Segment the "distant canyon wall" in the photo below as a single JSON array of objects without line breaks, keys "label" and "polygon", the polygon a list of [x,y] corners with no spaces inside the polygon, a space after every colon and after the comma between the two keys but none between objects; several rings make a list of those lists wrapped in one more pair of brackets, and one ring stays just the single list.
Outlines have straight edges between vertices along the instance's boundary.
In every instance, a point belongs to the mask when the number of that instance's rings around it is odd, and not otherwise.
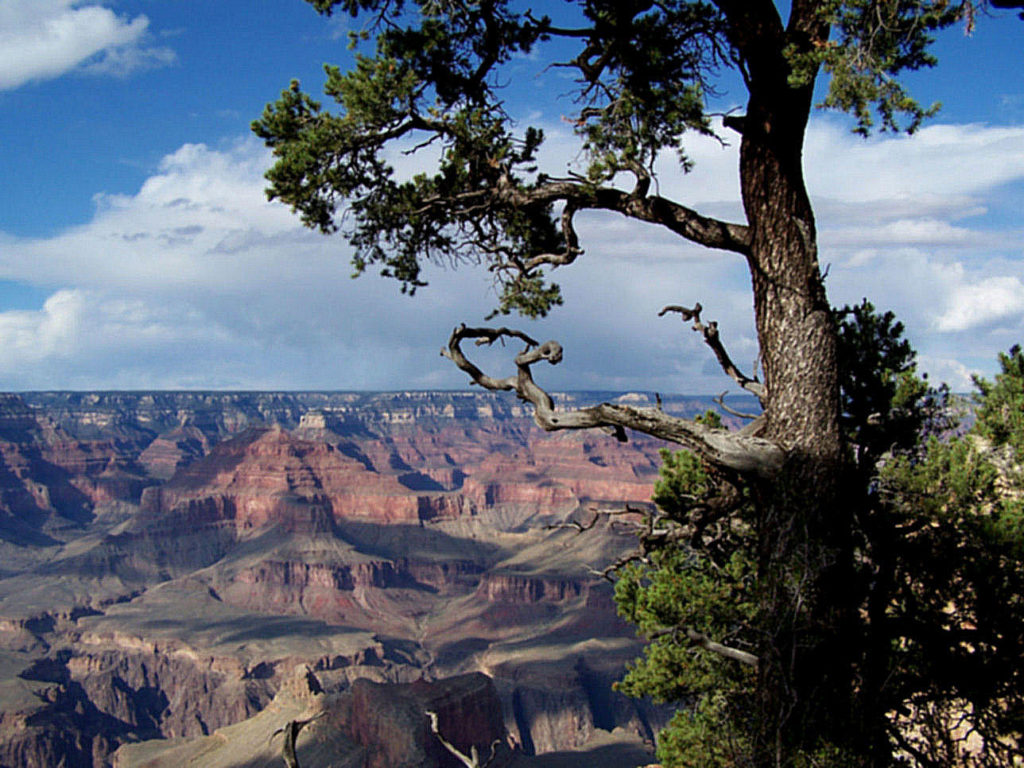
[{"label": "distant canyon wall", "polygon": [[[517,399],[489,393],[325,393],[65,393],[0,394],[0,766],[106,766],[119,745],[155,739],[196,738],[267,714],[296,666],[308,668],[332,696],[347,692],[359,678],[394,685],[480,672],[492,680],[510,742],[527,754],[579,747],[598,729],[625,727],[650,738],[665,712],[611,693],[610,685],[639,647],[631,629],[616,617],[609,584],[593,575],[633,545],[630,532],[606,519],[585,534],[556,525],[570,519],[589,523],[597,510],[647,503],[657,471],[659,443],[643,437],[623,445],[600,432],[543,433]],[[620,398],[653,403],[653,395],[588,393],[559,396],[563,404]],[[663,398],[663,408],[693,415],[709,407],[709,399]]]}]

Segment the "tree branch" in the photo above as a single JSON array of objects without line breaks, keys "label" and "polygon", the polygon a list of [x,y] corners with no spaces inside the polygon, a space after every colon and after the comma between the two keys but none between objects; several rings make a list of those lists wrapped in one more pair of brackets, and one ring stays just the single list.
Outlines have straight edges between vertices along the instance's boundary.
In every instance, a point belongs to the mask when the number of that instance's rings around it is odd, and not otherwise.
[{"label": "tree branch", "polygon": [[724,400],[725,396],[728,393],[724,391],[714,398],[714,402],[725,412],[736,417],[750,420],[754,420],[760,417],[761,414],[748,413],[736,410],[727,405]]},{"label": "tree branch", "polygon": [[583,251],[579,247],[578,236],[574,227],[573,218],[578,209],[574,201],[566,202],[561,217],[561,225],[566,249],[562,253],[552,254],[539,254],[531,257],[522,263],[521,270],[525,273],[530,272],[538,267],[546,264],[555,267],[571,264]]},{"label": "tree branch", "polygon": [[475,745],[470,747],[470,755],[466,755],[443,737],[440,732],[437,713],[429,710],[425,713],[429,719],[431,730],[442,745],[468,768],[488,768],[493,762],[497,753],[497,749],[502,740],[494,740],[490,746],[490,754],[487,760],[481,764],[478,751]]},{"label": "tree branch", "polygon": [[705,343],[711,348],[724,372],[728,375],[743,389],[757,396],[763,407],[766,403],[767,393],[765,386],[755,377],[751,378],[742,373],[730,358],[722,343],[716,322],[703,323],[699,315],[703,309],[701,303],[696,303],[692,309],[677,305],[668,305],[659,312],[659,317],[671,312],[677,312],[682,315],[683,322],[693,320],[692,330],[702,333]]},{"label": "tree branch", "polygon": [[274,731],[270,738],[271,740],[279,733],[284,733],[284,740],[282,744],[282,757],[287,768],[301,768],[296,753],[296,743],[298,736],[304,727],[325,714],[324,710],[311,717],[304,720],[290,720],[283,726]]},{"label": "tree branch", "polygon": [[585,524],[575,520],[568,520],[564,522],[546,525],[544,529],[551,530],[576,528],[577,534],[592,530],[603,515],[609,517],[623,515],[627,515],[636,516],[645,514],[645,510],[626,504],[623,509],[599,509],[595,507],[590,507],[588,511],[593,512],[593,517],[589,522]]},{"label": "tree branch", "polygon": [[554,180],[528,188],[519,188],[510,185],[494,190],[501,202],[520,207],[551,204],[563,201],[575,211],[585,209],[614,211],[635,219],[664,226],[673,232],[691,241],[704,246],[748,255],[750,248],[750,231],[747,225],[723,221],[702,215],[692,209],[658,195],[646,196],[610,187],[596,187],[589,183],[564,180]]},{"label": "tree branch", "polygon": [[650,639],[668,635],[676,635],[681,631],[692,644],[710,652],[739,662],[752,667],[757,668],[759,661],[757,656],[748,652],[719,643],[713,640],[706,634],[688,627],[684,628],[677,627],[654,634]]},{"label": "tree branch", "polygon": [[[627,428],[681,445],[692,450],[714,466],[744,474],[772,477],[780,470],[784,453],[776,444],[758,437],[733,433],[696,422],[671,416],[656,408],[604,403],[592,407],[556,412],[551,396],[533,381],[531,365],[543,360],[555,365],[562,360],[562,347],[555,340],[539,345],[522,332],[509,329],[471,328],[461,325],[453,330],[447,347],[441,350],[442,355],[449,358],[477,384],[491,390],[516,392],[519,397],[534,405],[534,421],[545,431],[572,429],[605,428],[612,430],[620,441],[625,441]],[[518,374],[501,379],[491,377],[466,358],[460,343],[467,338],[477,339],[477,344],[490,344],[505,337],[520,338],[528,345],[515,359]]]}]

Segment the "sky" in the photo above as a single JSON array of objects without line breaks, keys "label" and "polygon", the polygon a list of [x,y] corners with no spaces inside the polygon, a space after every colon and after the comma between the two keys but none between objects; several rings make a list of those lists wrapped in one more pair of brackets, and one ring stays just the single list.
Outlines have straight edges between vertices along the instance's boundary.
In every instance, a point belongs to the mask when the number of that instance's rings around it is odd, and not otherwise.
[{"label": "sky", "polygon": [[[319,94],[323,63],[348,64],[347,19],[324,19],[299,0],[0,0],[0,390],[105,389],[463,389],[469,381],[437,353],[456,324],[480,325],[496,300],[486,269],[428,270],[429,285],[410,299],[393,283],[370,274],[352,281],[347,243],[305,230],[286,206],[265,201],[263,174],[272,160],[248,126],[294,77]],[[940,67],[908,79],[921,102],[943,101],[943,110],[915,135],[857,137],[841,115],[817,113],[809,129],[803,162],[819,225],[820,252],[830,298],[835,306],[867,299],[903,320],[925,373],[964,392],[973,374],[994,375],[996,354],[1024,340],[1024,76],[1020,65],[1024,26],[1011,11],[983,17],[970,37],[961,29],[945,31],[936,47]],[[504,320],[541,339],[557,338],[566,350],[561,366],[534,372],[539,383],[552,389],[638,390],[704,395],[731,388],[707,348],[677,318],[656,316],[663,305],[701,303],[742,368],[756,359],[749,276],[742,258],[693,246],[661,231],[611,214],[586,214],[578,220],[584,256],[555,275],[567,300],[544,321]],[[545,69],[535,56],[513,61],[507,99],[515,114],[546,129],[543,168],[559,173],[579,158],[563,117],[573,109],[564,70]],[[708,214],[740,220],[736,145],[701,139],[686,144],[696,169],[684,176],[670,157],[659,165],[660,192]],[[509,375],[512,349],[487,350],[480,362],[493,375]],[[427,161],[395,155],[396,167],[408,173]],[[742,94],[725,89],[721,104],[742,104]]]}]

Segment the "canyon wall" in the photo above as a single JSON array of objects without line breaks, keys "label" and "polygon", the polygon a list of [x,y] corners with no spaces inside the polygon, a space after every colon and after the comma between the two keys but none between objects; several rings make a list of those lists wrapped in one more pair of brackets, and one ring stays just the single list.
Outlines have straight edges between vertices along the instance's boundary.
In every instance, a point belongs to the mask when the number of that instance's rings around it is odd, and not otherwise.
[{"label": "canyon wall", "polygon": [[[196,739],[267,715],[297,666],[308,668],[328,694],[362,702],[395,698],[381,710],[405,706],[396,686],[481,672],[492,682],[508,741],[525,754],[577,748],[597,731],[620,727],[650,739],[666,712],[612,693],[609,686],[640,647],[630,628],[616,617],[609,584],[593,574],[633,546],[627,519],[602,517],[586,534],[559,525],[571,520],[589,524],[597,510],[647,503],[658,467],[658,443],[643,438],[622,444],[600,433],[543,433],[532,424],[519,401],[491,393],[29,393],[0,398],[0,766],[108,766],[118,745]],[[664,408],[692,414],[706,409],[707,400],[663,398]],[[374,726],[354,716],[360,730],[335,734],[359,746]],[[569,393],[560,403],[591,402],[597,395]]]}]

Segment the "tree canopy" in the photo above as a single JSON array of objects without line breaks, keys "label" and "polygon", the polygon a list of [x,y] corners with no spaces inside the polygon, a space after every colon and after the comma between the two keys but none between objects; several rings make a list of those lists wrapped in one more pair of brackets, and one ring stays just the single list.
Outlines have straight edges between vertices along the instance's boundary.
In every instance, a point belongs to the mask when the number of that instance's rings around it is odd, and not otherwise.
[{"label": "tree canopy", "polygon": [[[920,106],[898,81],[899,73],[936,63],[927,49],[935,30],[966,18],[974,11],[970,3],[861,0],[857,2],[795,2],[787,24],[771,2],[570,2],[577,25],[558,27],[547,14],[508,1],[309,0],[319,12],[368,16],[368,30],[353,36],[353,42],[377,32],[374,55],[359,53],[351,72],[327,65],[324,93],[338,104],[338,111],[326,109],[294,82],[253,126],[279,158],[269,174],[268,195],[290,204],[309,226],[328,232],[343,231],[355,248],[354,265],[358,273],[375,264],[410,292],[423,285],[423,262],[485,261],[503,288],[499,311],[542,315],[561,299],[545,272],[572,263],[582,252],[573,228],[574,214],[587,209],[608,210],[662,225],[702,245],[746,254],[750,248],[749,227],[702,216],[681,203],[650,194],[655,160],[668,149],[687,167],[686,135],[716,130],[705,103],[722,71],[735,69],[753,94],[774,91],[779,99],[811,88],[820,70],[829,84],[820,105],[853,113],[860,131],[914,129],[936,106]],[[553,42],[574,44],[575,52],[552,64],[575,72],[574,113],[566,117],[578,135],[588,164],[581,175],[555,179],[536,173],[542,130],[520,124],[504,107],[501,65]],[[387,159],[388,149],[398,140],[437,144],[441,155],[437,171],[402,180]],[[731,114],[724,123],[733,130],[756,129],[750,120]],[[632,177],[632,188],[620,186],[625,176]]]}]

